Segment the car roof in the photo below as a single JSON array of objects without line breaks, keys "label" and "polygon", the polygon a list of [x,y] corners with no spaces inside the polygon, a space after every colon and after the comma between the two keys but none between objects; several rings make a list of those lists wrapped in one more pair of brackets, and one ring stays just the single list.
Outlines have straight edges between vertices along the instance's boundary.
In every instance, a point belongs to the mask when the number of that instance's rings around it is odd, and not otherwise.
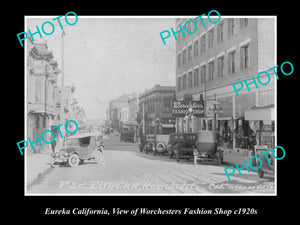
[{"label": "car roof", "polygon": [[73,135],[69,136],[68,139],[84,138],[86,137],[97,136],[101,136],[103,135],[99,132],[88,132],[86,133],[80,133]]}]

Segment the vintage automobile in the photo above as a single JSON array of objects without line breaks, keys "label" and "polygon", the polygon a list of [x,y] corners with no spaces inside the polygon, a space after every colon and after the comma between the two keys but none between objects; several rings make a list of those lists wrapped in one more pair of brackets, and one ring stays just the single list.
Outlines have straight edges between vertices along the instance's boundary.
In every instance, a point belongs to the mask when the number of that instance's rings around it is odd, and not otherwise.
[{"label": "vintage automobile", "polygon": [[104,149],[103,142],[103,136],[98,133],[80,133],[67,137],[66,142],[67,147],[59,150],[60,151],[53,155],[54,165],[58,163],[67,163],[71,167],[78,166],[79,163],[83,163],[85,159],[86,160],[94,159],[98,164],[103,158]]},{"label": "vintage automobile", "polygon": [[155,135],[155,149],[153,154],[156,155],[158,153],[163,154],[161,155],[168,154],[168,152],[167,148],[170,136],[169,134],[159,134]]},{"label": "vintage automobile", "polygon": [[221,164],[223,160],[223,152],[217,145],[217,132],[211,131],[205,131],[199,130],[197,133],[197,140],[196,147],[194,150],[194,164],[196,165],[198,161],[199,163],[207,161],[213,161],[217,162],[218,165],[222,165]]},{"label": "vintage automobile", "polygon": [[[254,148],[254,155],[259,156],[262,162],[262,163],[261,167],[258,170],[258,177],[263,178],[264,175],[267,174],[274,176],[274,166],[275,160],[271,152],[268,152],[267,155],[268,159],[264,156],[260,155],[260,153],[267,151],[268,147],[267,145],[255,145]],[[257,157],[256,159],[255,164],[256,167],[260,166],[259,165]]]},{"label": "vintage automobile", "polygon": [[149,152],[153,152],[153,155],[159,154],[158,153],[163,155],[168,153],[167,148],[168,143],[170,135],[160,134],[155,134],[157,135],[151,134],[147,134],[149,135],[142,135],[140,141],[141,139],[141,142],[139,148],[141,152],[144,151],[147,155]]},{"label": "vintage automobile", "polygon": [[134,137],[135,139],[134,127],[132,126],[126,126],[122,127],[120,134],[120,141],[131,142],[135,142],[135,141]]},{"label": "vintage automobile", "polygon": [[141,135],[140,137],[140,141],[139,148],[140,152],[143,152],[144,148],[145,150],[146,140],[146,135]]},{"label": "vintage automobile", "polygon": [[143,149],[147,155],[150,151],[154,152],[155,150],[155,135],[153,134],[150,134],[146,135],[146,141],[143,147]]},{"label": "vintage automobile", "polygon": [[177,162],[181,160],[180,159],[184,158],[187,160],[194,158],[193,152],[196,147],[197,139],[197,133],[172,133],[174,134],[170,134],[168,149],[168,151],[170,158],[176,158]]}]

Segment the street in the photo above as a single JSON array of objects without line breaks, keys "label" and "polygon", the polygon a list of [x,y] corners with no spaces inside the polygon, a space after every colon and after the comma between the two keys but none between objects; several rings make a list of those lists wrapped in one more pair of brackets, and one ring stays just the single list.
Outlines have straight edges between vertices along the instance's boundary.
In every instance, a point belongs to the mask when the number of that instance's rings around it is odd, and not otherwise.
[{"label": "street", "polygon": [[97,164],[93,160],[87,161],[76,167],[61,166],[57,168],[52,168],[50,172],[41,178],[27,189],[27,194],[69,194],[73,195],[80,194],[104,194],[108,195],[113,194],[157,194],[166,195],[171,194],[175,195],[186,194],[204,194],[208,195],[221,194],[241,194],[245,195],[270,194],[274,194],[275,190],[274,179],[270,177],[259,178],[255,172],[249,173],[243,169],[243,177],[237,173],[231,176],[231,181],[228,180],[224,172],[225,165],[218,166],[212,163],[194,165],[192,160],[188,161],[183,159],[179,162],[166,156],[159,155],[153,156],[153,153],[146,154],[138,150],[139,143],[133,143],[121,142],[119,136],[114,134],[104,135],[104,144],[105,148],[104,157],[101,163]]}]

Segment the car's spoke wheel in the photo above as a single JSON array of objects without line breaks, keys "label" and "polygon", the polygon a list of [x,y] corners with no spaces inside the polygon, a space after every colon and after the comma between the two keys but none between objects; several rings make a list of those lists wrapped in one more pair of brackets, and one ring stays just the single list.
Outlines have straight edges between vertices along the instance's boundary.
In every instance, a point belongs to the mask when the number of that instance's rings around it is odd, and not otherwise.
[{"label": "car's spoke wheel", "polygon": [[74,167],[78,165],[80,161],[79,156],[76,154],[71,154],[73,155],[69,156],[68,161],[68,163],[70,167]]},{"label": "car's spoke wheel", "polygon": [[103,162],[103,152],[99,150],[96,150],[94,154],[95,156],[95,158],[94,158],[96,162],[97,164],[98,162],[98,164]]}]

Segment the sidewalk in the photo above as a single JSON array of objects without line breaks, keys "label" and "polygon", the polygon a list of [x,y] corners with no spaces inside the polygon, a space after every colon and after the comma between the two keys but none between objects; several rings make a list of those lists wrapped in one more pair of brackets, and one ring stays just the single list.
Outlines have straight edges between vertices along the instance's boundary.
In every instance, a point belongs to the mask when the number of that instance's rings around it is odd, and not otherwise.
[{"label": "sidewalk", "polygon": [[42,152],[40,153],[27,154],[26,157],[27,162],[26,175],[26,186],[30,185],[31,184],[38,178],[42,176],[51,169],[51,163],[50,165],[51,159],[51,152]]}]

